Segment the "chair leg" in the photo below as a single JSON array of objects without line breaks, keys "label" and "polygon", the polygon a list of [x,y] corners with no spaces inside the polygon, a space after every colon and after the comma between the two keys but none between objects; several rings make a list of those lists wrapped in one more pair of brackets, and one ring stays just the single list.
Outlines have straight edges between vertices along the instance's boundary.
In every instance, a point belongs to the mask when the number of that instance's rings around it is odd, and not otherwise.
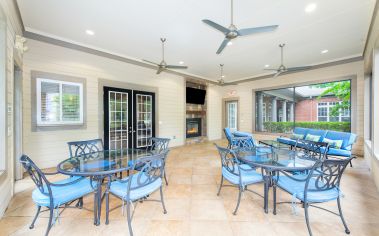
[{"label": "chair leg", "polygon": [[309,221],[309,217],[308,210],[309,206],[308,203],[304,203],[305,218],[307,226],[308,231],[310,236],[312,236],[312,233]]},{"label": "chair leg", "polygon": [[240,204],[241,197],[243,190],[243,188],[239,187],[239,192],[237,204],[235,209],[233,213],[235,215],[236,215]]},{"label": "chair leg", "polygon": [[168,182],[166,174],[166,171],[164,171],[164,177],[166,185],[167,186],[168,186]]},{"label": "chair leg", "polygon": [[108,225],[109,223],[109,191],[107,188],[106,193],[106,197],[105,195],[106,201],[106,219],[105,224]]},{"label": "chair leg", "polygon": [[352,160],[349,161],[350,167],[353,167],[352,162]]},{"label": "chair leg", "polygon": [[30,226],[29,225],[29,229],[33,229],[34,227],[34,225],[37,219],[41,209],[41,206],[37,206],[37,211],[35,216]]},{"label": "chair leg", "polygon": [[345,232],[346,234],[350,234],[350,230],[348,228],[342,213],[342,210],[340,202],[340,198],[337,198],[337,203],[340,217],[345,228]]},{"label": "chair leg", "polygon": [[275,183],[273,186],[273,214],[276,215],[276,206],[277,208],[276,203],[276,192],[277,188]]},{"label": "chair leg", "polygon": [[166,214],[167,212],[164,201],[163,194],[163,190],[161,185],[160,189],[160,193],[161,201],[164,212],[162,213]]},{"label": "chair leg", "polygon": [[221,176],[221,180],[220,184],[217,195],[218,197],[220,194],[220,193],[223,183],[223,176]]},{"label": "chair leg", "polygon": [[53,224],[54,208],[51,207],[49,210],[49,219],[48,226],[46,231],[45,236],[48,236],[50,230]]},{"label": "chair leg", "polygon": [[83,197],[79,198],[77,203],[76,206],[77,208],[82,209],[83,205]]},{"label": "chair leg", "polygon": [[130,205],[131,204],[128,200],[127,203],[127,219],[129,231],[130,236],[133,236],[133,232],[131,224],[131,220],[132,220],[131,218]]}]

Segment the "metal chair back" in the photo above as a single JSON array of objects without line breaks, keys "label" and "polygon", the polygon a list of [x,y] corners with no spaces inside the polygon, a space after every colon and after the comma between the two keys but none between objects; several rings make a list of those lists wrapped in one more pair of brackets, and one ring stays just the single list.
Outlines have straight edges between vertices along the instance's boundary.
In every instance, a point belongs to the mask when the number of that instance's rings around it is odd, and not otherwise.
[{"label": "metal chair back", "polygon": [[161,138],[153,137],[149,140],[151,144],[152,145],[147,148],[149,150],[155,150],[159,153],[163,151],[168,149],[168,144],[169,146],[170,139],[166,138]]},{"label": "metal chair back", "polygon": [[43,195],[50,196],[51,204],[52,202],[52,193],[50,183],[47,179],[45,175],[30,158],[26,155],[22,155],[20,158],[20,162],[35,184],[36,186]]},{"label": "metal chair back", "polygon": [[315,159],[319,160],[323,160],[326,158],[329,146],[329,144],[324,142],[318,142],[306,140],[297,140],[294,149],[299,154],[307,158]]},{"label": "metal chair back", "polygon": [[230,149],[250,149],[255,147],[254,142],[252,138],[252,137],[247,136],[245,137],[235,137],[231,139]]},{"label": "metal chair back", "polygon": [[222,168],[234,175],[239,176],[240,176],[240,172],[237,158],[236,157],[235,151],[231,149],[221,147],[216,144],[214,144],[216,147],[219,153],[221,161]]},{"label": "metal chair back", "polygon": [[104,147],[102,139],[91,139],[93,140],[75,141],[69,142],[67,143],[69,147],[70,156],[71,158],[88,154],[94,154],[98,152],[104,151]]},{"label": "metal chair back", "polygon": [[135,165],[134,163],[133,169],[140,167],[138,172],[130,176],[127,180],[128,184],[127,185],[127,191],[128,199],[130,196],[130,192],[137,189],[142,188],[150,184],[163,177],[164,169],[164,165],[162,164],[167,151],[162,152],[153,156],[146,157],[136,160]]}]

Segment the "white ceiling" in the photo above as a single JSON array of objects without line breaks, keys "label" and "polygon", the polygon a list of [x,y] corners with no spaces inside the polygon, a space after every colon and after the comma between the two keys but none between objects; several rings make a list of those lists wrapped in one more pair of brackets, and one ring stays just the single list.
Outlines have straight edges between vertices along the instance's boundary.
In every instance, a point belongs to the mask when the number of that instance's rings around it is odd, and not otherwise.
[{"label": "white ceiling", "polygon": [[[285,54],[285,65],[289,67],[316,64],[362,55],[375,3],[375,0],[313,0],[308,1],[290,0],[236,0],[234,4],[235,25],[240,28],[279,24],[279,28],[274,32],[260,34],[238,38],[219,55],[215,53],[223,39],[223,35],[203,23],[201,19],[209,19],[225,26],[230,25],[230,0],[114,0],[110,1],[100,0],[17,0],[26,31],[32,32],[60,39],[132,58],[149,60],[158,62],[161,60],[160,37],[167,37],[166,60],[169,64],[177,64],[180,60],[190,67],[186,72],[205,78],[215,80],[220,78],[219,63],[225,64],[224,68],[225,80],[230,81],[261,75],[267,72],[263,70],[265,63],[276,68],[280,63],[279,43],[286,43]],[[310,2],[317,3],[317,9],[311,13],[307,13],[303,10]],[[93,30],[96,35],[90,36],[84,32],[88,29]],[[330,51],[325,54],[319,53],[325,49]]]}]

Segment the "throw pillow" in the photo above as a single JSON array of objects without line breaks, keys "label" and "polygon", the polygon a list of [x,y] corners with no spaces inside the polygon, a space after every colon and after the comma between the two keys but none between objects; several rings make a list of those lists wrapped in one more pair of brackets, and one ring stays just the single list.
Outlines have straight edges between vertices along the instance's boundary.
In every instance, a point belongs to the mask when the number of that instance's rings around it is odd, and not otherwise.
[{"label": "throw pillow", "polygon": [[303,139],[303,135],[301,134],[297,134],[295,133],[291,135],[291,139],[298,140],[299,139]]},{"label": "throw pillow", "polygon": [[343,140],[333,140],[325,138],[324,137],[323,142],[329,143],[330,147],[333,148],[337,149],[341,149],[343,142]]},{"label": "throw pillow", "polygon": [[305,140],[311,141],[318,142],[321,136],[314,135],[308,134],[307,134],[305,138]]}]

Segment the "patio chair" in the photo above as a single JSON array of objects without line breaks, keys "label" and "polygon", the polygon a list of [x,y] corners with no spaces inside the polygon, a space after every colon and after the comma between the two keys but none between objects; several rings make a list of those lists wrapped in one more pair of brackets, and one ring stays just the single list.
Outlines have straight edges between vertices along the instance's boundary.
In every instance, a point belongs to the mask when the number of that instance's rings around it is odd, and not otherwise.
[{"label": "patio chair", "polygon": [[[292,175],[286,172],[281,172],[282,175],[278,175],[276,183],[273,187],[277,186],[292,195],[292,203],[294,206],[296,199],[301,201],[304,207],[306,224],[310,236],[312,233],[309,218],[309,208],[310,206],[327,211],[340,217],[344,226],[346,235],[350,233],[342,213],[340,198],[342,194],[340,188],[340,183],[343,173],[351,158],[342,160],[326,159],[317,160],[316,164],[312,168],[307,175]],[[329,202],[336,199],[339,213],[336,213],[327,209],[315,205],[313,204]],[[275,208],[276,203],[274,203],[274,212]]]},{"label": "patio chair", "polygon": [[69,151],[70,155],[71,158],[87,154],[94,154],[98,152],[100,152],[104,150],[104,147],[102,139],[91,139],[93,140],[76,141],[72,141],[67,143],[69,147]]},{"label": "patio chair", "polygon": [[[151,144],[151,146],[147,146],[146,150],[150,151],[154,150],[158,152],[156,153],[160,153],[165,152],[164,160],[162,161],[164,162],[158,162],[163,164],[163,176],[165,180],[166,185],[168,185],[168,182],[166,174],[166,170],[165,166],[168,153],[169,152],[166,152],[168,149],[168,144],[169,146],[170,139],[166,138],[163,138],[151,137],[149,140]],[[137,170],[141,170],[142,166],[138,166],[138,165],[134,167],[136,171]],[[130,160],[129,165],[129,166],[133,166],[134,162]]]},{"label": "patio chair", "polygon": [[[236,155],[235,150],[220,147],[216,144],[214,144],[218,150],[221,160],[221,165],[222,169],[221,180],[217,195],[218,197],[220,194],[222,186],[231,186],[239,188],[239,193],[236,207],[233,214],[236,215],[239,207],[242,193],[246,190],[261,196],[261,195],[251,190],[247,189],[247,186],[258,183],[263,182],[262,174],[256,172],[256,170],[245,164],[241,164],[237,159]],[[232,185],[223,185],[224,177]]]},{"label": "patio chair", "polygon": [[235,137],[231,138],[231,142],[228,146],[229,148],[234,149],[238,148],[247,149],[255,148],[258,152],[265,153],[270,153],[272,152],[271,147],[262,146],[262,145],[257,146],[255,143],[255,140],[250,136],[246,136],[244,137]]},{"label": "patio chair", "polygon": [[[48,235],[51,228],[59,216],[63,211],[67,207],[74,201],[94,191],[94,186],[92,186],[90,180],[86,179],[87,178],[72,177],[56,182],[51,182],[47,180],[46,175],[54,175],[58,174],[57,172],[53,173],[43,173],[27,155],[21,155],[20,161],[23,166],[37,187],[32,193],[32,198],[37,207],[37,212],[29,228],[33,230],[34,225],[42,207],[48,208],[49,212],[49,220],[45,236]],[[64,206],[63,210],[59,213],[59,207]]]},{"label": "patio chair", "polygon": [[119,179],[114,181],[110,183],[109,190],[106,191],[106,222],[108,222],[109,212],[109,193],[121,199],[123,203],[122,208],[122,212],[124,212],[124,203],[126,203],[127,213],[127,219],[129,230],[130,235],[132,236],[133,232],[131,224],[132,218],[134,214],[135,206],[132,214],[130,208],[134,201],[136,204],[141,200],[148,201],[150,200],[145,198],[159,189],[160,191],[160,200],[159,200],[162,204],[164,214],[168,213],[165,207],[163,196],[162,181],[164,171],[164,167],[163,163],[167,151],[164,151],[159,154],[152,156],[139,159],[135,161],[134,167],[139,166],[143,167],[137,172],[123,179]]}]

